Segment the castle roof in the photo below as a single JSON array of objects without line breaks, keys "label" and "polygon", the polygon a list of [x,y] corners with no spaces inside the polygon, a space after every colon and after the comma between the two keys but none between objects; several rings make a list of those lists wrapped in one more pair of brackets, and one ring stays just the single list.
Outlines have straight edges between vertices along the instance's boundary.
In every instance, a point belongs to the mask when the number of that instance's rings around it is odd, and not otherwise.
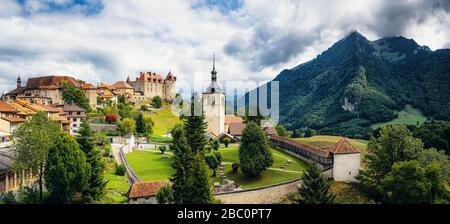
[{"label": "castle roof", "polygon": [[170,72],[172,71],[169,71],[168,75],[167,75],[165,80],[172,81],[176,81],[176,77]]},{"label": "castle roof", "polygon": [[159,83],[163,83],[164,81],[164,80],[161,75],[155,73],[149,72],[141,72],[140,74],[140,78],[139,76],[138,81],[145,82]]}]

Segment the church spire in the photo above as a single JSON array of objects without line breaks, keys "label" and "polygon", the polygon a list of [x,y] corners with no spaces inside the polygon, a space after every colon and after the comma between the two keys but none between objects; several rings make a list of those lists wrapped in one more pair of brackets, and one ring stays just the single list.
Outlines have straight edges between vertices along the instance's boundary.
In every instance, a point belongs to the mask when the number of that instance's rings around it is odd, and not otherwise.
[{"label": "church spire", "polygon": [[213,70],[211,72],[212,77],[212,81],[216,81],[217,79],[217,71],[215,69],[215,54],[214,52],[213,59]]},{"label": "church spire", "polygon": [[17,80],[17,88],[20,88],[21,86],[21,78],[19,73]]}]

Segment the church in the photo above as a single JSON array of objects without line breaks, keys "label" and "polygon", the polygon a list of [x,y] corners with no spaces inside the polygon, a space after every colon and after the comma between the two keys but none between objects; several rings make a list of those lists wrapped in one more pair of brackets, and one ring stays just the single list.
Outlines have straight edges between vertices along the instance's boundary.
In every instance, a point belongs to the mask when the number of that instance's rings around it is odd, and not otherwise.
[{"label": "church", "polygon": [[207,88],[205,92],[203,92],[202,97],[202,101],[203,111],[205,115],[205,119],[207,123],[207,132],[215,136],[219,136],[225,132],[224,128],[225,124],[225,94],[217,81],[217,72],[215,69],[215,56],[213,62],[213,69],[211,72],[211,82]]}]

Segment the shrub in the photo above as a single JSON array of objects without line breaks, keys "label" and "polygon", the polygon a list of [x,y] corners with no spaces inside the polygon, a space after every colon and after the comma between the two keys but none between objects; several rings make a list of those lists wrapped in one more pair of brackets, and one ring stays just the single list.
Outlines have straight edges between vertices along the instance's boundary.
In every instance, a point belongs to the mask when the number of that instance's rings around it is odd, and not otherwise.
[{"label": "shrub", "polygon": [[167,147],[163,145],[161,146],[159,146],[159,151],[160,149],[162,155],[163,153],[164,155],[165,151],[167,151]]},{"label": "shrub", "polygon": [[160,96],[154,96],[151,103],[153,107],[158,108],[160,108],[162,105],[162,100]]},{"label": "shrub", "polygon": [[116,167],[115,174],[120,176],[124,176],[126,171],[125,166],[123,165],[117,165]]},{"label": "shrub", "polygon": [[232,166],[233,173],[237,173],[240,166],[240,164],[238,163],[233,163]]},{"label": "shrub", "polygon": [[228,148],[228,146],[231,141],[231,139],[227,137],[225,137],[222,141],[222,143],[226,146],[224,147]]},{"label": "shrub", "polygon": [[116,123],[118,119],[118,118],[117,114],[113,113],[107,113],[105,116],[105,122],[109,123],[110,124]]}]

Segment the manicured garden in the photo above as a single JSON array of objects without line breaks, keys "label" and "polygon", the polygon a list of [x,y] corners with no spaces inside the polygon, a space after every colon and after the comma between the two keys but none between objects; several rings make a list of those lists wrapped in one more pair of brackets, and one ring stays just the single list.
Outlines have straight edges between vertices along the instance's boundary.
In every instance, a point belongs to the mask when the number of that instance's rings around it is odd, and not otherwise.
[{"label": "manicured garden", "polygon": [[[248,178],[239,170],[235,174],[232,169],[231,164],[235,162],[239,162],[239,154],[237,145],[229,148],[220,148],[219,151],[223,154],[224,172],[227,177],[240,185],[244,189],[249,189],[261,187],[283,182],[300,178],[303,172],[308,168],[308,164],[288,154],[276,149],[271,149],[273,154],[274,162],[271,168],[265,171],[257,178]],[[140,151],[136,151],[127,155],[127,159],[129,163],[138,176],[144,181],[167,180],[173,172],[171,165],[172,161],[170,154],[162,154],[158,152]],[[287,163],[288,159],[292,162],[281,171],[280,167]],[[217,177],[212,179],[213,182],[220,182],[223,180],[219,177]]]}]

